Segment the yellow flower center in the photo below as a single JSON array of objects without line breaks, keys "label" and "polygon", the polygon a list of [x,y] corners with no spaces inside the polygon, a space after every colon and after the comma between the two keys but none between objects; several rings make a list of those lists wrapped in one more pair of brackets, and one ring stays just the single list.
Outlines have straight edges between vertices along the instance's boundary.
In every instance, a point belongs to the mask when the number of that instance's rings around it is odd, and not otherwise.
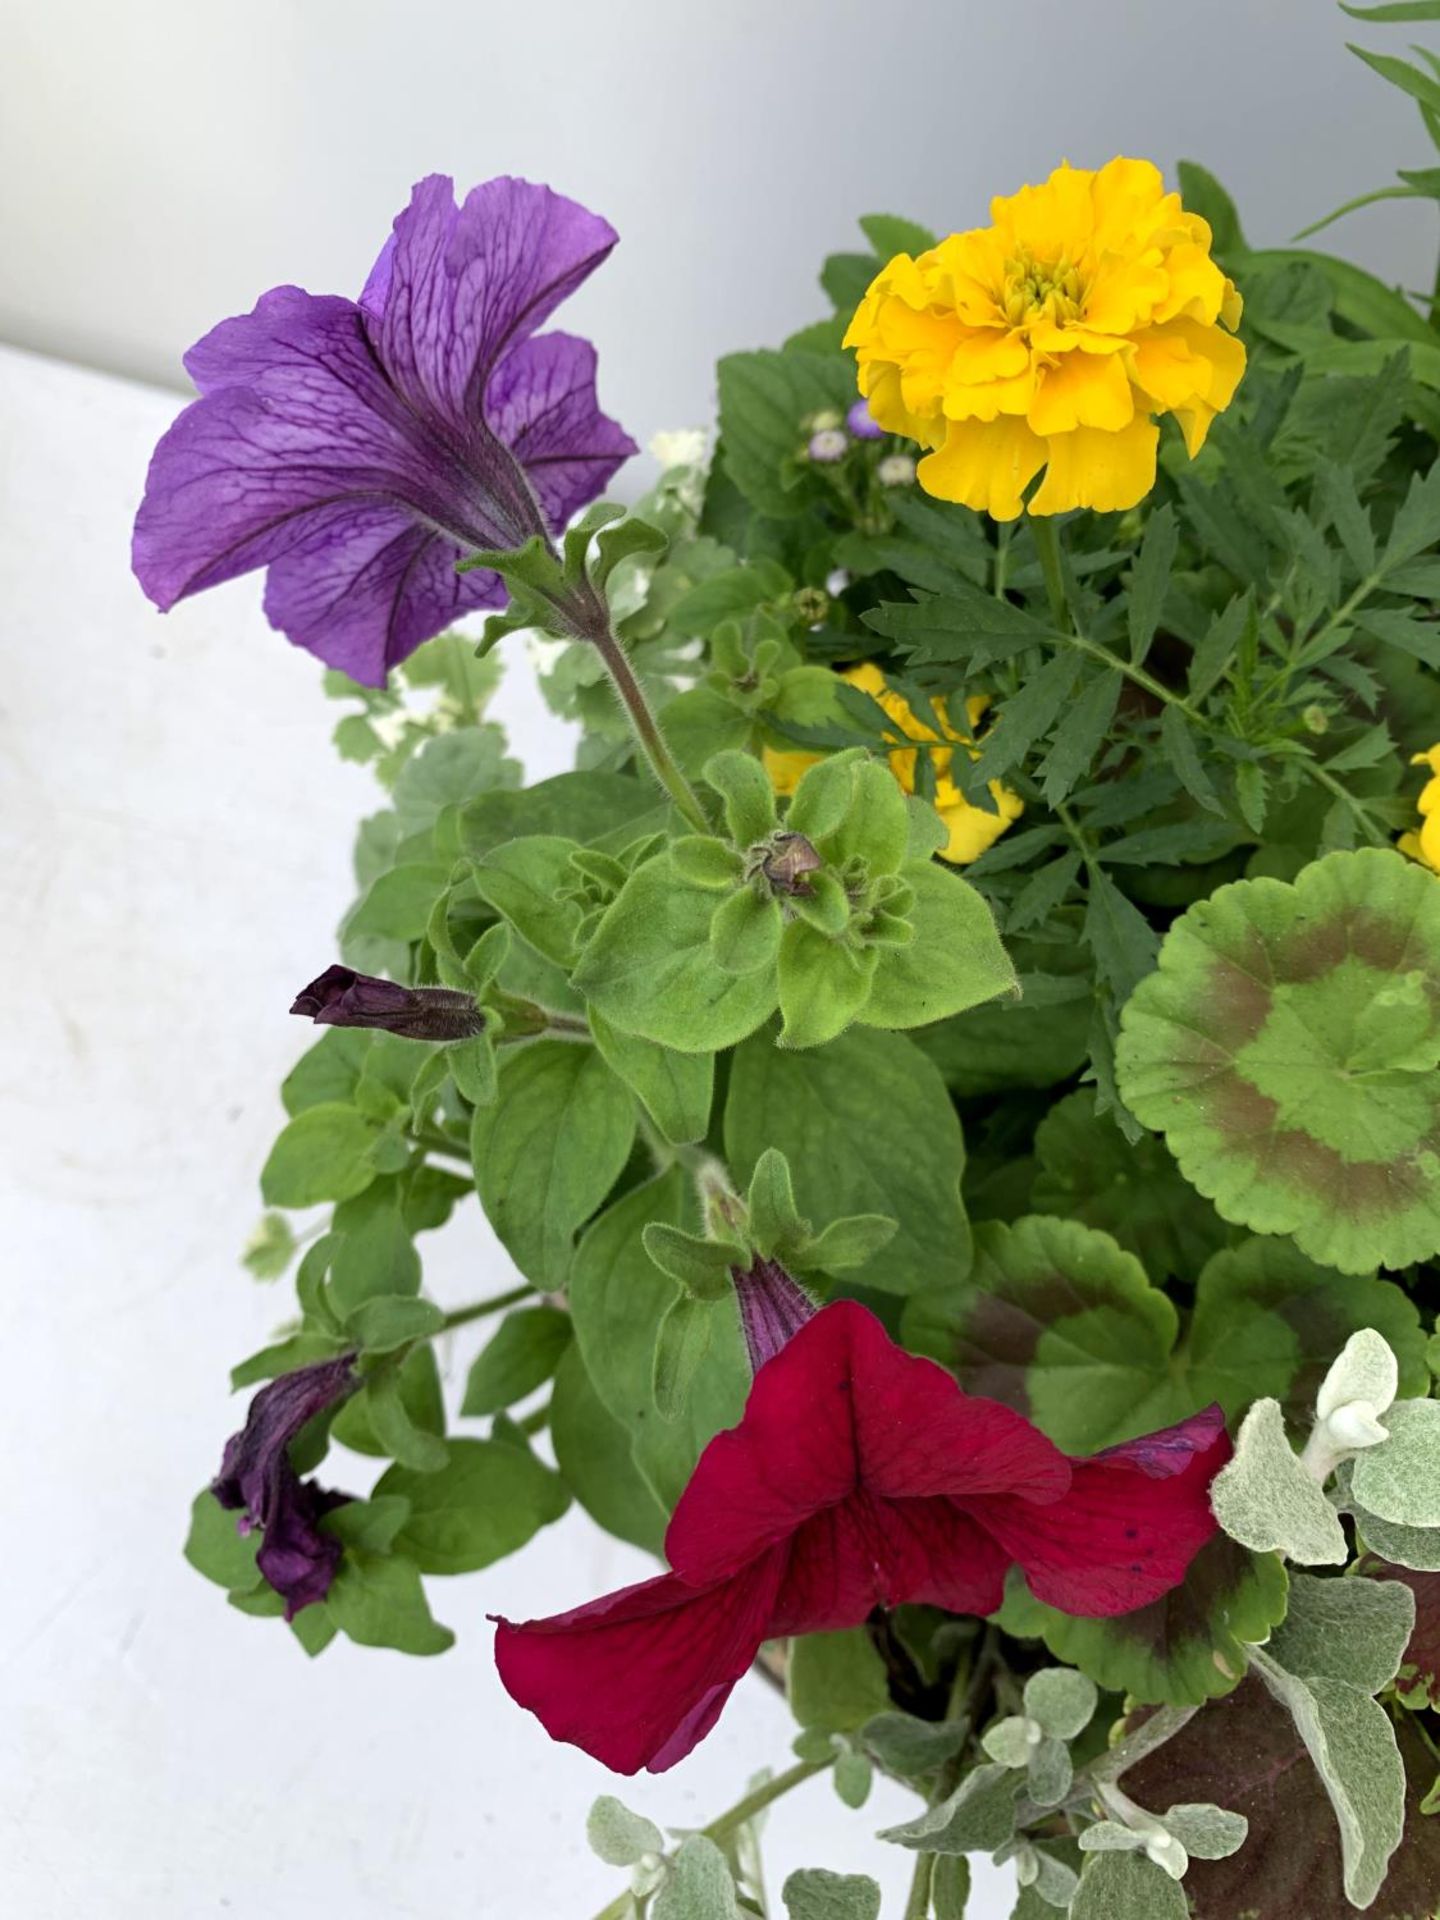
[{"label": "yellow flower center", "polygon": [[1016,328],[1042,319],[1060,324],[1078,319],[1084,294],[1079,270],[1064,253],[1054,262],[1040,261],[1023,249],[1006,261],[1004,285],[1000,301],[1006,320]]}]

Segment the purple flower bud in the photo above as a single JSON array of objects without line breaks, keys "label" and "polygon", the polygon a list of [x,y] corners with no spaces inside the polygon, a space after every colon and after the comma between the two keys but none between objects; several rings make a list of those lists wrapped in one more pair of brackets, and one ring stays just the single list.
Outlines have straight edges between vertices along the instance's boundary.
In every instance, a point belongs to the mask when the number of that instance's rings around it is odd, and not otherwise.
[{"label": "purple flower bud", "polygon": [[485,1019],[471,993],[443,987],[409,988],[335,964],[298,993],[290,1011],[321,1024],[383,1030],[414,1039],[441,1042],[471,1039],[484,1031]]},{"label": "purple flower bud", "polygon": [[843,459],[848,449],[848,442],[845,433],[838,428],[823,428],[813,434],[808,444],[808,456],[812,461],[823,464],[833,464]]},{"label": "purple flower bud", "polygon": [[865,399],[859,399],[851,406],[846,417],[846,423],[849,433],[856,438],[866,440],[883,439],[885,430],[875,422]]},{"label": "purple flower bud", "polygon": [[341,1556],[341,1542],[318,1529],[322,1516],[352,1498],[300,1480],[289,1458],[289,1445],[312,1418],[356,1390],[360,1383],[352,1353],[290,1372],[264,1386],[251,1402],[244,1428],[226,1443],[220,1471],[210,1489],[221,1507],[240,1512],[239,1531],[259,1527],[265,1536],[256,1563],[270,1586],[286,1600],[286,1618],[326,1596]]},{"label": "purple flower bud", "polygon": [[817,1311],[814,1301],[781,1265],[757,1255],[749,1269],[730,1269],[752,1370],[758,1372]]}]

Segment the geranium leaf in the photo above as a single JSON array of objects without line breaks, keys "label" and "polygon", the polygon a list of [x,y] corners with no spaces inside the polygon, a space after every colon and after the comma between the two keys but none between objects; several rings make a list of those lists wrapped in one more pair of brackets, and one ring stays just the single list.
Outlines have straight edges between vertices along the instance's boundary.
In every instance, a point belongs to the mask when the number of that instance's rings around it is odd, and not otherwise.
[{"label": "geranium leaf", "polygon": [[1042,1638],[1052,1655],[1077,1667],[1103,1689],[1131,1694],[1137,1700],[1192,1706],[1230,1690],[1243,1675],[1250,1645],[1263,1639],[1285,1612],[1287,1584],[1283,1564],[1273,1556],[1255,1556],[1224,1536],[1210,1541],[1194,1559],[1182,1583],[1163,1599],[1131,1613],[1104,1619],[1077,1619],[1032,1598],[1019,1574],[1012,1574],[998,1621],[1008,1633]]},{"label": "geranium leaf", "polygon": [[1184,1173],[1225,1217],[1265,1232],[1292,1233],[1303,1252],[1349,1273],[1403,1265],[1440,1251],[1440,1024],[1440,883],[1422,867],[1385,850],[1332,854],[1304,870],[1292,886],[1269,878],[1233,883],[1187,911],[1166,936],[1157,971],[1138,988],[1124,1010],[1116,1061],[1121,1095],[1139,1120],[1164,1134]]},{"label": "geranium leaf", "polygon": [[1148,1136],[1131,1145],[1109,1114],[1097,1113],[1094,1092],[1081,1088],[1054,1105],[1035,1131],[1035,1152],[1040,1164],[1032,1194],[1033,1211],[1058,1214],[1107,1231],[1139,1258],[1157,1283],[1169,1275],[1192,1277],[1212,1254],[1229,1243],[1235,1234],[1185,1179],[1162,1141]]}]

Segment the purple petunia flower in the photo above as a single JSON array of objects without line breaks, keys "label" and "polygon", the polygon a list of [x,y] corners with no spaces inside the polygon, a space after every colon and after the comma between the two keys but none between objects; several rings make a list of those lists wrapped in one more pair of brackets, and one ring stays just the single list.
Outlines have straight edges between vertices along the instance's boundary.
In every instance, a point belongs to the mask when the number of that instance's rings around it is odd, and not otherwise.
[{"label": "purple petunia flower", "polygon": [[299,992],[289,1012],[311,1018],[318,1024],[383,1030],[419,1040],[446,1042],[472,1038],[484,1031],[485,1018],[471,993],[444,987],[411,988],[334,964]]},{"label": "purple petunia flower", "polygon": [[339,1540],[319,1530],[319,1519],[352,1497],[300,1479],[289,1459],[289,1445],[312,1418],[352,1393],[360,1384],[352,1353],[282,1375],[261,1389],[251,1403],[244,1428],[226,1443],[220,1471],[210,1489],[222,1508],[241,1511],[240,1531],[261,1528],[264,1536],[256,1562],[266,1581],[286,1600],[286,1619],[326,1596],[343,1551]]},{"label": "purple petunia flower", "polygon": [[636,444],[597,407],[594,347],[573,335],[534,332],[607,255],[618,237],[606,222],[546,187],[505,176],[475,188],[457,209],[450,179],[433,175],[417,184],[357,302],[283,286],[264,294],[251,314],[222,322],[189,351],[185,363],[200,392],[155,449],[134,534],[132,565],[147,594],[160,607],[256,568],[268,567],[265,613],[290,639],[366,685],[384,685],[388,670],[467,610],[504,604],[505,586],[493,571],[455,572],[456,561],[477,549],[511,549],[556,532],[600,493]]}]

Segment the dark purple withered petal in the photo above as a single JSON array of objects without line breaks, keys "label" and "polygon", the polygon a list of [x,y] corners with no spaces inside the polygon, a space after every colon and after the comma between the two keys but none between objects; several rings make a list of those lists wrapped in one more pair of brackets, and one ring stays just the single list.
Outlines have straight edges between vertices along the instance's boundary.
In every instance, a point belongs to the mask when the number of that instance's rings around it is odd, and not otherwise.
[{"label": "dark purple withered petal", "polygon": [[434,175],[418,184],[358,302],[282,286],[264,295],[251,313],[219,324],[185,358],[202,396],[181,415],[156,448],[135,530],[132,564],[147,593],[161,607],[255,568],[269,568],[265,611],[290,638],[366,684],[383,684],[389,668],[466,611],[504,604],[503,583],[484,569],[457,575],[455,562],[475,549],[517,547],[537,533],[553,532],[603,488],[635,443],[597,407],[593,349],[569,336],[528,337],[607,254],[617,237],[607,223],[541,185],[503,178],[476,189],[457,209],[450,180]]},{"label": "dark purple withered petal", "polygon": [[818,1310],[814,1301],[781,1265],[757,1256],[748,1269],[730,1269],[753,1372],[758,1372]]},{"label": "dark purple withered petal", "polygon": [[256,1562],[270,1585],[286,1599],[286,1618],[325,1596],[341,1555],[340,1542],[318,1530],[320,1517],[351,1497],[301,1481],[289,1459],[289,1446],[311,1419],[355,1391],[359,1384],[352,1353],[284,1374],[261,1389],[250,1404],[244,1428],[226,1443],[220,1471],[210,1489],[221,1506],[240,1513],[242,1532],[258,1526],[265,1535]]},{"label": "dark purple withered petal", "polygon": [[320,1024],[384,1030],[412,1039],[445,1042],[474,1038],[484,1030],[485,1019],[473,996],[461,990],[439,987],[411,988],[334,964],[297,994],[290,1013],[309,1018]]}]

